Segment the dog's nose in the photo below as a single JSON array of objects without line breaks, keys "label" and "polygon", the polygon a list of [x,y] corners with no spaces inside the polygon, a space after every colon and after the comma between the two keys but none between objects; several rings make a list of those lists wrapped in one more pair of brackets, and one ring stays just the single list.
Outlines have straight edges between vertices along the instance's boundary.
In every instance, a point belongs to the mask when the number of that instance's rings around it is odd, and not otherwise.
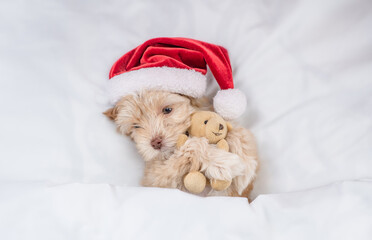
[{"label": "dog's nose", "polygon": [[151,141],[151,145],[153,148],[159,150],[157,149],[161,149],[162,145],[162,138],[161,136],[158,136],[154,137]]},{"label": "dog's nose", "polygon": [[224,128],[225,127],[221,124],[219,124],[219,130],[223,130]]}]

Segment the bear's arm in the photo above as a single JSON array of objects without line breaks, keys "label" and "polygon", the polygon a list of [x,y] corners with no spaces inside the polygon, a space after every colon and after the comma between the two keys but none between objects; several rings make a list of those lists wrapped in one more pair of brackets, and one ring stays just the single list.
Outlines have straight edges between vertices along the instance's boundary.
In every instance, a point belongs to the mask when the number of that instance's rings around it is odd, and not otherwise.
[{"label": "bear's arm", "polygon": [[229,146],[226,140],[225,139],[221,139],[216,145],[217,145],[217,148],[224,150],[228,152],[229,150]]}]

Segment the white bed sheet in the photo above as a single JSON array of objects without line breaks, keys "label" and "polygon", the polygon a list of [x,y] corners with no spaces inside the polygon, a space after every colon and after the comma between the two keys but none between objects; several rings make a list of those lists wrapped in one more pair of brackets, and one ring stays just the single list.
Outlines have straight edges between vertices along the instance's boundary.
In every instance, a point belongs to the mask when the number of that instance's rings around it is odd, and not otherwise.
[{"label": "white bed sheet", "polygon": [[[100,239],[140,236],[144,239],[151,233],[156,235],[177,233],[185,238],[198,233],[209,237],[224,236],[229,239],[245,239],[252,235],[266,240],[271,237],[289,239],[302,232],[301,238],[347,239],[354,234],[361,238],[370,236],[372,155],[372,1],[259,1],[250,1],[109,1],[78,2],[74,1],[1,1],[0,6],[0,184],[0,239],[22,239],[22,235],[32,239],[48,239],[58,233],[61,239]],[[258,196],[250,206],[243,199],[217,198],[201,199],[173,190],[139,188],[139,181],[144,167],[132,141],[115,133],[115,127],[100,113],[108,107],[105,88],[109,70],[115,59],[149,38],[160,36],[178,36],[194,38],[222,45],[229,50],[236,86],[245,92],[248,98],[248,112],[238,121],[257,135],[261,165],[253,195]],[[182,204],[182,212],[187,220],[182,219],[167,207],[177,208],[176,203]],[[138,228],[128,229],[121,227],[135,218]],[[210,96],[217,90],[216,84],[210,80]],[[89,219],[104,215],[109,222]],[[325,219],[332,221],[324,227],[319,226]],[[77,220],[69,223],[68,213]],[[79,210],[73,205],[75,200],[77,206],[88,206]],[[107,189],[118,189],[119,196]],[[133,209],[146,215],[136,216]],[[164,225],[174,227],[168,233]],[[229,214],[227,219],[218,216]],[[158,205],[150,203],[154,198]],[[44,187],[44,182],[53,187]],[[345,222],[337,222],[341,217]]]}]

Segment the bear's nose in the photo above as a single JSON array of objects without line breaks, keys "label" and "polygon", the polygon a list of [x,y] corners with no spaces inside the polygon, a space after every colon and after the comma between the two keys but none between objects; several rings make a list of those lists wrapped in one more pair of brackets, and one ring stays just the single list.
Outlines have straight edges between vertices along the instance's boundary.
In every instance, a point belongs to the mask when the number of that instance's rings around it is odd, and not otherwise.
[{"label": "bear's nose", "polygon": [[158,150],[161,149],[162,145],[162,138],[161,136],[158,136],[154,137],[151,141],[151,145],[154,149]]},{"label": "bear's nose", "polygon": [[223,130],[224,128],[225,127],[221,124],[219,124],[219,130]]}]

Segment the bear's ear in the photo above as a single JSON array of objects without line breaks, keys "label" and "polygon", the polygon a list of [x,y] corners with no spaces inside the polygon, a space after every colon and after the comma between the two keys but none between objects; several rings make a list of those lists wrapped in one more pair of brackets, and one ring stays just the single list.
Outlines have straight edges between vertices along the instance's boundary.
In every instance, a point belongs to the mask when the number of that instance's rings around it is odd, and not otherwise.
[{"label": "bear's ear", "polygon": [[114,121],[115,121],[116,118],[118,113],[118,109],[116,105],[115,107],[109,109],[102,113],[105,115],[110,119]]},{"label": "bear's ear", "polygon": [[230,122],[226,122],[227,127],[228,131],[231,131],[233,128]]}]

